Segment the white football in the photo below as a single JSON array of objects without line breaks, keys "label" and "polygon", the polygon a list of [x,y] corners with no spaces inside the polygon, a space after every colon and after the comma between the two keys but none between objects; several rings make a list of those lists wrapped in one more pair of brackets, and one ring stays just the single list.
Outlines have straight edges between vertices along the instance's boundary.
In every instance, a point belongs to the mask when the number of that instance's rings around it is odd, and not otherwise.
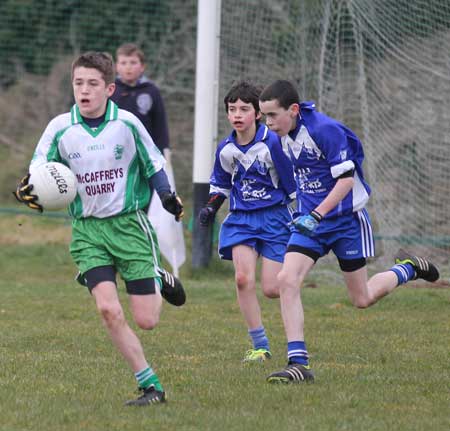
[{"label": "white football", "polygon": [[29,183],[33,185],[31,195],[37,195],[38,198],[36,202],[42,206],[44,210],[60,210],[64,209],[75,199],[77,192],[77,180],[75,174],[67,167],[63,164],[55,162],[49,162],[31,168]]}]

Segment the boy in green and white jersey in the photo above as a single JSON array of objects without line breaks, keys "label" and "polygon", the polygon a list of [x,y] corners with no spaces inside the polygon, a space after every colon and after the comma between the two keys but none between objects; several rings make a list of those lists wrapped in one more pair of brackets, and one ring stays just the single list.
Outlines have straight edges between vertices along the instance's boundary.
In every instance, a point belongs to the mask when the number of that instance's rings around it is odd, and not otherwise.
[{"label": "boy in green and white jersey", "polygon": [[[152,329],[158,324],[162,303],[162,295],[174,305],[182,305],[186,299],[181,283],[160,267],[159,249],[155,234],[146,214],[152,191],[157,190],[165,209],[179,220],[183,215],[183,206],[180,199],[171,190],[164,169],[164,159],[143,125],[134,115],[117,107],[109,98],[114,91],[114,65],[109,53],[88,52],[79,56],[72,64],[72,84],[76,103],[70,112],[58,116],[49,123],[38,144],[30,166],[31,173],[34,166],[50,161],[62,162],[74,172],[78,181],[77,196],[68,209],[73,218],[70,252],[80,271],[82,283],[86,284],[95,300],[97,308],[113,342],[133,370],[142,394],[137,399],[129,401],[126,405],[143,405],[165,402],[165,393],[155,373],[146,360],[141,343],[126,321],[116,288],[116,271],[120,274],[125,283],[134,320],[141,329]],[[28,174],[20,183],[14,193],[17,199],[33,209],[43,211],[32,191]]]}]

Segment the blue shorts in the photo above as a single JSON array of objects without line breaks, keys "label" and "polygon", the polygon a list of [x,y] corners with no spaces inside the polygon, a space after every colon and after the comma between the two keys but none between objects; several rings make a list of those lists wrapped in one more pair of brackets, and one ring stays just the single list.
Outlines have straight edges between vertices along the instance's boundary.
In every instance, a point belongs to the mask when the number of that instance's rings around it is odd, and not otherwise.
[{"label": "blue shorts", "polygon": [[287,225],[292,219],[292,218],[286,206],[278,205],[272,207],[251,211],[232,211],[225,219],[221,227],[219,237],[219,256],[223,259],[232,260],[232,248],[237,245],[246,245],[256,250],[258,254],[275,261],[279,262],[283,262],[290,235],[289,229]]},{"label": "blue shorts", "polygon": [[288,246],[297,246],[311,250],[319,254],[319,257],[326,255],[331,249],[339,259],[346,260],[351,260],[375,256],[375,248],[371,224],[369,216],[366,210],[362,209],[349,215],[341,216],[330,219],[325,219],[320,222],[316,230],[311,237],[306,236],[300,233],[293,228]]}]

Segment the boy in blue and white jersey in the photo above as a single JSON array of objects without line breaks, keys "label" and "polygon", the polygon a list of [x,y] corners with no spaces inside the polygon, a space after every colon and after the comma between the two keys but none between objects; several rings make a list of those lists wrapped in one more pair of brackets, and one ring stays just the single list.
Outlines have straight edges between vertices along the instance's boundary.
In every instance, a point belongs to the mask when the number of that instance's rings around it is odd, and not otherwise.
[{"label": "boy in blue and white jersey", "polygon": [[280,300],[288,347],[288,364],[286,368],[269,376],[268,382],[292,382],[311,381],[315,378],[309,365],[307,349],[304,340],[304,316],[299,287],[317,260],[332,250],[337,257],[352,303],[358,308],[366,308],[394,290],[399,285],[418,278],[436,282],[440,274],[434,265],[421,257],[413,256],[400,249],[395,259],[396,264],[390,270],[376,274],[368,280],[366,258],[374,256],[374,243],[370,219],[365,207],[370,195],[370,189],[364,178],[362,167],[364,153],[360,140],[348,127],[329,117],[316,111],[313,102],[300,103],[297,90],[290,81],[278,80],[264,89],[260,96],[260,107],[269,128],[281,136],[283,149],[290,158],[295,172],[297,186],[298,214],[291,225],[292,231],[282,269],[278,276],[280,284]]},{"label": "boy in blue and white jersey", "polygon": [[[141,329],[153,329],[159,321],[163,296],[174,305],[182,305],[186,297],[181,284],[160,267],[159,249],[155,233],[145,213],[153,190],[157,191],[165,209],[179,219],[183,216],[183,207],[180,199],[171,190],[164,169],[165,160],[142,124],[132,113],[119,109],[109,98],[115,89],[113,60],[109,54],[98,52],[88,52],[77,57],[72,65],[72,85],[76,103],[70,112],[57,116],[49,123],[37,145],[30,168],[49,161],[61,162],[70,168],[78,178],[77,195],[69,210],[73,218],[70,252],[81,273],[81,278],[93,296],[98,310],[113,342],[134,372],[142,395],[126,405],[146,405],[165,401],[165,392],[157,376],[146,360],[142,346],[136,334],[127,323],[116,288],[116,272],[120,274],[125,283],[134,320]],[[14,194],[19,201],[36,210],[43,211],[29,181],[29,173],[19,184]]]},{"label": "boy in blue and white jersey", "polygon": [[278,136],[258,122],[261,116],[258,103],[259,89],[250,83],[240,82],[231,88],[224,100],[226,112],[233,131],[217,148],[213,173],[210,180],[210,199],[199,215],[201,225],[206,226],[213,220],[216,213],[226,198],[230,198],[230,212],[222,224],[219,239],[219,254],[221,258],[233,261],[238,301],[248,328],[248,333],[252,340],[253,348],[247,351],[243,362],[261,362],[271,357],[269,342],[262,321],[260,308],[256,293],[256,265],[258,256],[262,255],[261,289],[268,298],[278,298],[279,292],[276,277],[281,268],[289,235],[287,225],[292,219],[287,205],[295,199],[295,184],[289,159],[284,155]]}]

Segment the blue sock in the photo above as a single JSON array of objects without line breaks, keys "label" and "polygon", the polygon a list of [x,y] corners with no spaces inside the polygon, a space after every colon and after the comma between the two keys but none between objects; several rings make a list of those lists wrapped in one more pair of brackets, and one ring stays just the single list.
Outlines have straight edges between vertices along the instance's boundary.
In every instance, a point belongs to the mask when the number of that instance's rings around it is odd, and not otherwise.
[{"label": "blue sock", "polygon": [[309,358],[305,343],[304,341],[293,341],[288,343],[288,361],[291,363],[297,363],[303,365],[308,365],[308,358]]},{"label": "blue sock", "polygon": [[269,341],[266,335],[265,331],[264,326],[251,330],[249,328],[248,333],[252,340],[253,345],[255,350],[260,349],[265,349],[270,350],[269,347]]},{"label": "blue sock", "polygon": [[397,276],[398,280],[398,285],[404,284],[405,283],[411,280],[415,279],[416,275],[415,269],[414,269],[413,265],[409,263],[404,263],[406,264],[397,264],[393,266],[390,270],[394,272]]}]

